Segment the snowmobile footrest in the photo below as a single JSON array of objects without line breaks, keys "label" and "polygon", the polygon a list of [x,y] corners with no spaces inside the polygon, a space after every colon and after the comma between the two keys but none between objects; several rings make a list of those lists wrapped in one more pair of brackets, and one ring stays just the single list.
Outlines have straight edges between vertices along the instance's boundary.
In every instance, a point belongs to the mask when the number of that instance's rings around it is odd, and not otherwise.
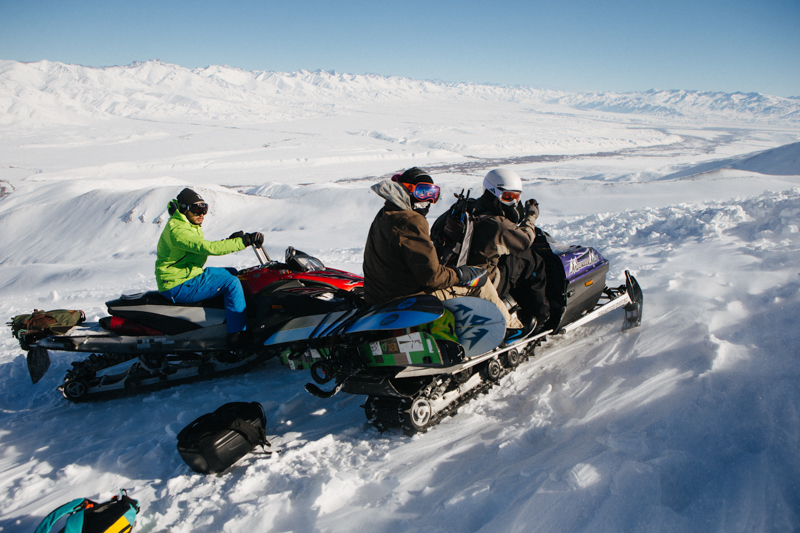
[{"label": "snowmobile footrest", "polygon": [[392,383],[390,377],[360,374],[356,374],[348,378],[344,383],[343,391],[349,394],[360,395],[387,396],[403,398],[408,395],[399,393]]}]

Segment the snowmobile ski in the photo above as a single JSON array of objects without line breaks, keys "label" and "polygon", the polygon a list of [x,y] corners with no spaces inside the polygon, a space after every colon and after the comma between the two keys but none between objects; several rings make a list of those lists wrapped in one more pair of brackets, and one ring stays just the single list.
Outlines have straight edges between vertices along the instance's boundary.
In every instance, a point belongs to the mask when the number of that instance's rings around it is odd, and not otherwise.
[{"label": "snowmobile ski", "polygon": [[45,348],[37,346],[33,346],[28,352],[26,358],[27,365],[33,385],[39,382],[46,373],[49,368],[51,363],[48,350]]}]

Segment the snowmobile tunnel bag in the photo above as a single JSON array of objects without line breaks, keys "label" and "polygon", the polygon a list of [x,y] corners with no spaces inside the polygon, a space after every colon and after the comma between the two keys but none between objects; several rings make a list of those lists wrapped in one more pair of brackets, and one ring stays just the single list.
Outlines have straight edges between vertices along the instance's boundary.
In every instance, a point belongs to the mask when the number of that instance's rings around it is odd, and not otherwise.
[{"label": "snowmobile tunnel bag", "polygon": [[579,246],[566,246],[555,244],[555,248],[545,238],[546,234],[537,228],[537,237],[533,246],[534,251],[544,259],[547,281],[546,292],[551,308],[551,315],[560,318],[555,329],[557,330],[565,325],[578,319],[593,309],[604,291],[606,275],[609,269],[609,263],[594,248]]},{"label": "snowmobile tunnel bag", "polygon": [[193,471],[205,474],[221,473],[259,445],[269,445],[265,434],[266,418],[262,406],[256,402],[231,402],[220,407],[212,413],[199,417],[182,430],[178,435],[177,449],[182,458]]},{"label": "snowmobile tunnel bag", "polygon": [[[106,502],[98,503],[88,499],[80,498],[63,505],[47,515],[37,528],[35,533],[90,533],[126,533],[132,531],[139,508],[138,501],[128,497],[124,488],[119,495]],[[63,517],[66,517],[64,527],[56,529]]]},{"label": "snowmobile tunnel bag", "polygon": [[51,335],[62,335],[67,333],[75,326],[84,322],[86,318],[82,310],[71,310],[59,309],[49,311],[35,310],[30,314],[18,315],[12,318],[8,324],[12,329],[12,335],[19,340],[23,349],[28,350],[33,343]]}]

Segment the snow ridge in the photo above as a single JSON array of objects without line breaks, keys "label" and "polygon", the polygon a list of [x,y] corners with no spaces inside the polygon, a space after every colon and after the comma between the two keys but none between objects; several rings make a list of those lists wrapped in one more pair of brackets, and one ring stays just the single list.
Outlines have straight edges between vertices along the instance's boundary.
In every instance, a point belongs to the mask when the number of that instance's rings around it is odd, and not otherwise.
[{"label": "snow ridge", "polygon": [[580,109],[622,113],[651,115],[663,117],[696,117],[704,115],[720,116],[729,115],[753,119],[764,117],[795,121],[800,119],[800,110],[795,99],[769,96],[758,93],[732,93],[674,90],[650,91],[643,92],[621,93],[605,92],[567,95],[554,99],[557,103]]},{"label": "snow ridge", "polygon": [[301,71],[290,73],[245,70],[220,65],[191,69],[154,60],[127,65],[96,68],[45,61],[26,63],[0,60],[0,125],[57,117],[63,120],[114,116],[147,120],[169,119],[213,121],[241,120],[251,122],[313,117],[337,112],[359,102],[377,102],[400,99],[459,99],[472,98],[519,102],[527,105],[560,106],[570,109],[678,118],[697,117],[742,121],[800,121],[800,101],[754,93],[721,93],[678,90],[623,93],[594,93],[576,94],[522,87],[420,80],[392,76],[343,74],[332,71]]}]

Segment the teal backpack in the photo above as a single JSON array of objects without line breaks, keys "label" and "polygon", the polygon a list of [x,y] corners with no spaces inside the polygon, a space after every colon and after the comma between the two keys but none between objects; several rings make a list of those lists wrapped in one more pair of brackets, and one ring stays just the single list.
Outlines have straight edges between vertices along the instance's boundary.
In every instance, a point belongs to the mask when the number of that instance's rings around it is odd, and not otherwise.
[{"label": "teal backpack", "polygon": [[[127,492],[122,488],[121,494],[104,503],[99,503],[83,498],[76,499],[58,508],[49,514],[41,523],[35,531],[35,533],[100,533],[127,533],[132,531],[139,508],[138,501],[127,496]],[[57,523],[66,516],[66,523],[62,529],[54,529]]]}]

